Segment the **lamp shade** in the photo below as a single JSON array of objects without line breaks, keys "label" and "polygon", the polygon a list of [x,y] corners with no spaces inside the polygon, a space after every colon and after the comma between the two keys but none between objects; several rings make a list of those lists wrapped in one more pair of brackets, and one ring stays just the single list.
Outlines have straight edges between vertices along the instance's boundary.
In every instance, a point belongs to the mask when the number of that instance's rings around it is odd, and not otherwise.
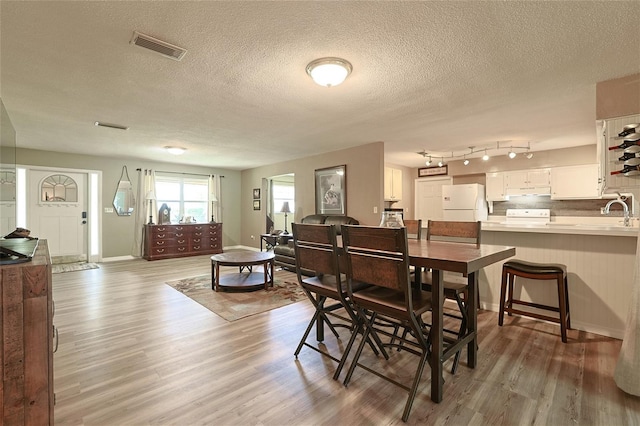
[{"label": "lamp shade", "polygon": [[280,212],[285,213],[291,213],[290,207],[288,202],[283,202],[282,208],[281,208]]},{"label": "lamp shade", "polygon": [[328,87],[336,86],[342,83],[352,71],[352,65],[344,59],[330,57],[315,60],[308,64],[306,68],[306,71],[317,84]]},{"label": "lamp shade", "polygon": [[156,200],[156,196],[154,191],[152,190],[151,190],[147,192],[145,199],[148,200]]}]

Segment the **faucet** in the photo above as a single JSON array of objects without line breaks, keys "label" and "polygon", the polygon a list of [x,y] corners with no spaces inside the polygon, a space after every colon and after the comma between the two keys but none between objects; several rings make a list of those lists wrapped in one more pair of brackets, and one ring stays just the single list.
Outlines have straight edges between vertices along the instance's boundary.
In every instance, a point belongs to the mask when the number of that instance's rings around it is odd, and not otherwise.
[{"label": "faucet", "polygon": [[629,209],[626,203],[620,198],[616,199],[614,199],[608,202],[604,208],[604,214],[609,214],[610,212],[610,208],[612,204],[620,204],[623,206],[624,216],[624,224],[625,228],[630,226],[630,222]]}]

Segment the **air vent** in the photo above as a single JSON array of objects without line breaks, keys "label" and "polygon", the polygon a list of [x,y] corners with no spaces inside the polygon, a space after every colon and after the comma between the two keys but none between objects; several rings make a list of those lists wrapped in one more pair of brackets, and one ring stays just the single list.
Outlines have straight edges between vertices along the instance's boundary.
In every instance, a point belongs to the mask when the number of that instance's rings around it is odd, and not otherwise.
[{"label": "air vent", "polygon": [[105,127],[122,130],[128,130],[128,127],[126,126],[110,123],[108,123],[96,121],[94,124],[96,126]]},{"label": "air vent", "polygon": [[179,61],[182,59],[187,52],[187,50],[144,34],[134,31],[132,41],[129,43],[146,49],[151,50],[164,56]]}]

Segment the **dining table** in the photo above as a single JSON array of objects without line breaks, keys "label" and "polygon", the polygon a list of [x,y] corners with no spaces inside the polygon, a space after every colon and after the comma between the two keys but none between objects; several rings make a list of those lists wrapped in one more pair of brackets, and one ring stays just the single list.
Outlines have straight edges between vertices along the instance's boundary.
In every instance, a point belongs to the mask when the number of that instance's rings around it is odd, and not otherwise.
[{"label": "dining table", "polygon": [[[430,355],[431,377],[431,400],[437,403],[441,402],[443,398],[443,362],[467,345],[467,365],[471,368],[476,368],[478,357],[477,341],[478,333],[477,327],[478,293],[478,275],[481,269],[515,255],[515,247],[483,244],[472,244],[427,240],[408,240],[408,247],[409,263],[418,269],[427,268],[432,269],[432,315],[431,338],[432,350]],[[466,333],[462,338],[456,339],[445,347],[443,333],[443,309],[444,301],[443,272],[457,272],[467,276],[468,288],[468,293],[465,306],[468,313],[468,321]],[[416,271],[416,286],[420,285],[421,273]]]}]

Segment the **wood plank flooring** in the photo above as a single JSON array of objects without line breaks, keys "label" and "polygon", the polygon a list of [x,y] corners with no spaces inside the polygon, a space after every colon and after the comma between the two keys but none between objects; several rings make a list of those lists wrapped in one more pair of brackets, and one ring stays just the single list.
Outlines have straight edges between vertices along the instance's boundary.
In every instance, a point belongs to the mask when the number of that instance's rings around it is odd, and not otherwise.
[{"label": "wood plank flooring", "polygon": [[[101,264],[99,269],[53,275],[55,311],[54,323],[59,330],[60,346],[54,358],[56,404],[55,425],[310,425],[320,424],[343,425],[403,424],[400,418],[408,393],[362,369],[357,369],[348,388],[331,378],[337,363],[305,347],[296,361],[293,352],[314,310],[308,300],[233,322],[224,320],[167,285],[165,281],[210,273],[209,256],[153,261],[136,260]],[[601,425],[640,425],[640,399],[620,391],[611,379],[622,341],[570,329],[568,344],[561,343],[558,326],[523,318],[506,318],[504,327],[497,327],[497,312],[479,312],[479,364],[473,371],[466,366],[466,352],[455,376],[449,374],[451,359],[445,364],[444,401],[438,405],[431,401],[428,366],[424,373],[408,424]],[[376,358],[366,348],[364,362],[409,384],[418,358],[406,352],[393,352],[389,362]],[[326,330],[326,349],[338,357],[349,336],[342,328],[340,343]]]}]

